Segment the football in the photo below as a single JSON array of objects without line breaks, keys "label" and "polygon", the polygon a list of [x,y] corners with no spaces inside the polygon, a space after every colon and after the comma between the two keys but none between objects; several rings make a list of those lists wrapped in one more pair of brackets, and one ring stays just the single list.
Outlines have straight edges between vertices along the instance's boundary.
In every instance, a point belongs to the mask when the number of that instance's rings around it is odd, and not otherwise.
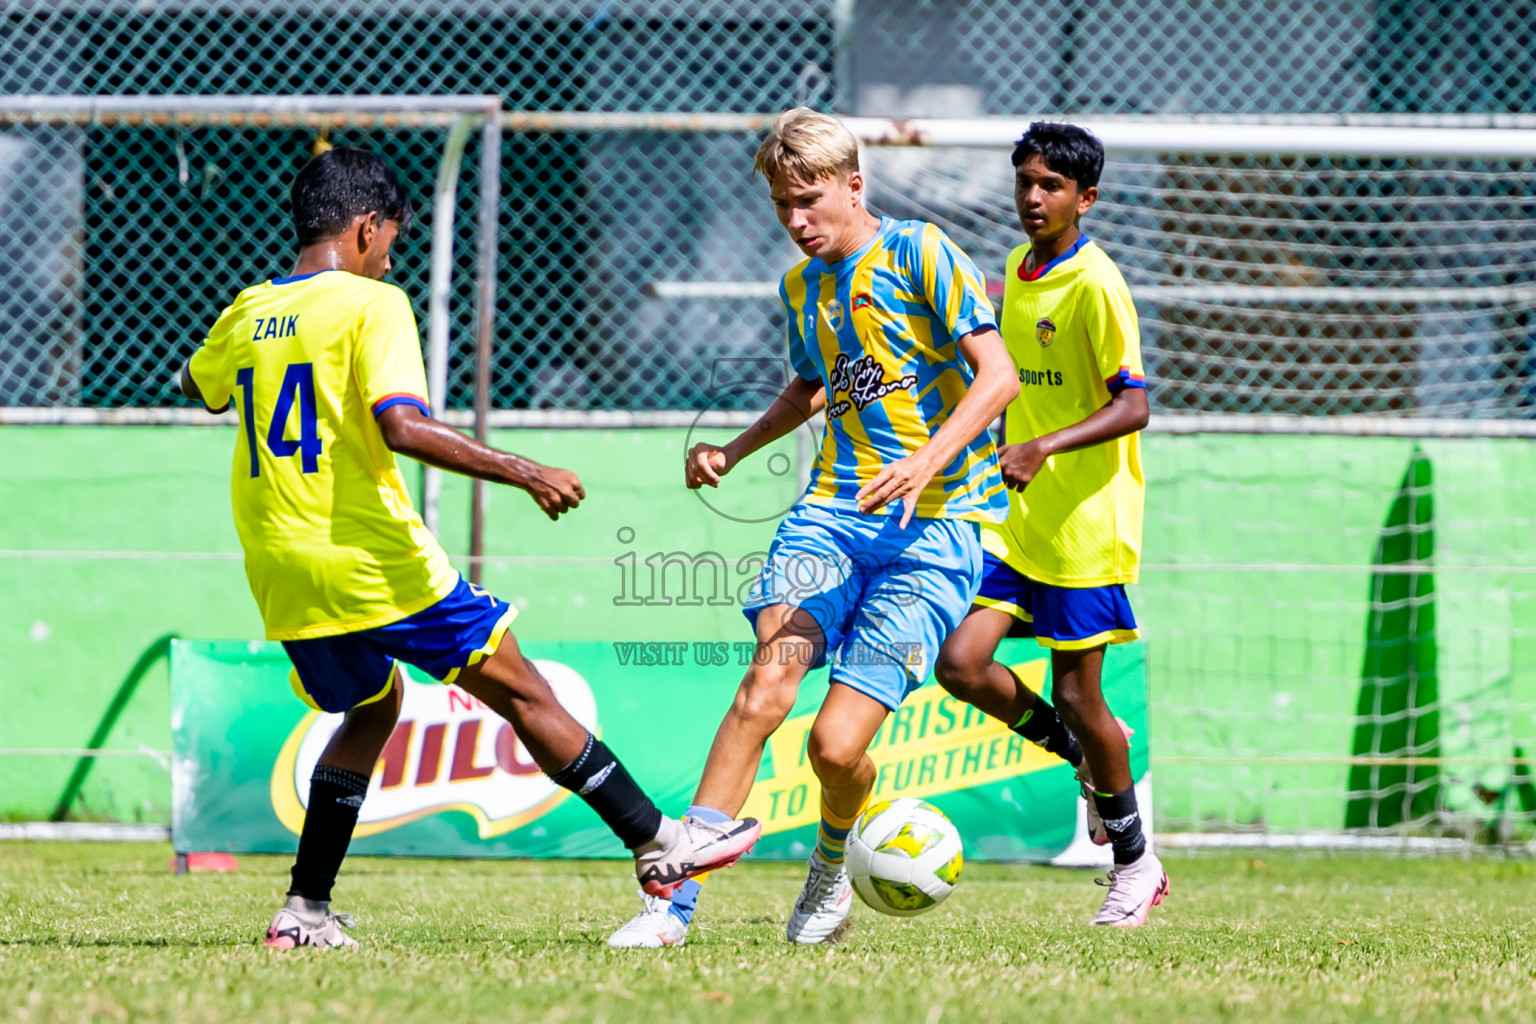
[{"label": "football", "polygon": [[962,838],[952,822],[939,809],[919,799],[906,797],[875,803],[856,820],[847,838],[846,859],[850,879],[862,900],[876,911],[896,916],[914,916],[932,909],[945,899],[956,885],[963,865]]}]

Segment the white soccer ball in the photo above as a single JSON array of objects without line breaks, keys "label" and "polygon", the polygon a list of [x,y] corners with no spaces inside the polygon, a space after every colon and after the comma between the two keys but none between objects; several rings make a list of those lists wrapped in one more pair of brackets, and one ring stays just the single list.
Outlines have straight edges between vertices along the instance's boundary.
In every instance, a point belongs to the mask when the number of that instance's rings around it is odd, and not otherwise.
[{"label": "white soccer ball", "polygon": [[854,824],[846,840],[845,857],[849,877],[862,900],[876,911],[896,916],[914,916],[932,909],[948,896],[956,884],[963,865],[962,838],[952,822],[939,809],[917,798],[905,797],[873,804]]}]

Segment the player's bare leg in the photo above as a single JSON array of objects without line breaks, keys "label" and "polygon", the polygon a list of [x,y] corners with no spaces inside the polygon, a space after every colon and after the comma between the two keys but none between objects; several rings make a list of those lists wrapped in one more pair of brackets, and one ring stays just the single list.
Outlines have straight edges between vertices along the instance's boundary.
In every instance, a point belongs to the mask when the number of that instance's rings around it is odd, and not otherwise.
[{"label": "player's bare leg", "polygon": [[663,816],[605,744],[595,738],[565,710],[535,666],[522,655],[514,636],[508,632],[490,658],[461,672],[456,682],[511,724],[534,760],[553,781],[581,796],[635,855],[637,876],[649,896],[666,897],[682,882],[698,874],[734,863],[757,839],[761,828],[754,820],[713,823],[680,822]]},{"label": "player's bare leg", "polygon": [[821,629],[809,612],[784,603],[763,609],[756,618],[757,651],[714,738],[693,804],[734,816],[745,803],[757,775],[766,741],[787,717],[796,700],[800,683],[820,656],[824,644]]},{"label": "player's bare leg", "polygon": [[[800,683],[825,646],[821,631],[811,614],[788,604],[766,607],[756,615],[755,629],[758,644],[753,662],[745,674],[713,742],[693,804],[688,809],[684,821],[708,824],[731,820],[745,804],[758,771],[765,742],[782,723],[795,703]],[[668,901],[642,896],[641,911],[609,937],[609,945],[623,948],[672,946],[684,943],[704,878],[700,877],[683,883]]]},{"label": "player's bare leg", "polygon": [[561,705],[547,682],[523,655],[514,636],[508,631],[493,654],[476,665],[461,670],[454,683],[482,701],[495,713],[510,723],[534,761],[544,773],[552,777],[581,754],[589,737],[588,731]]},{"label": "player's bare leg", "polygon": [[1051,704],[1024,684],[1008,667],[995,660],[995,652],[1016,621],[1012,615],[994,608],[974,606],[959,626],[946,638],[935,665],[935,675],[945,691],[1004,723],[1013,731],[1077,767],[1082,761],[1082,754],[1075,739],[1065,727]]},{"label": "player's bare leg", "polygon": [[1102,792],[1120,792],[1133,784],[1129,760],[1129,744],[1118,722],[1103,697],[1101,682],[1105,647],[1101,645],[1087,650],[1053,650],[1051,655],[1054,693],[1058,712],[1081,745],[1084,759],[1098,790]]},{"label": "player's bare leg", "polygon": [[858,816],[872,792],[877,769],[866,751],[889,713],[886,707],[868,696],[842,683],[833,683],[813,723],[808,740],[807,756],[822,787],[822,793],[828,807],[841,817]]},{"label": "player's bare leg", "polygon": [[352,923],[348,915],[330,913],[331,891],[350,842],[373,771],[398,718],[403,692],[399,669],[391,676],[390,689],[382,698],[346,711],[343,721],[322,752],[313,775],[287,902],[273,919],[263,944],[275,949],[352,947],[358,944],[341,930]]},{"label": "player's bare leg", "polygon": [[371,777],[380,756],[396,725],[403,699],[402,672],[397,668],[393,674],[389,692],[379,700],[353,708],[345,713],[342,723],[324,748],[317,763]]},{"label": "player's bare leg", "polygon": [[869,800],[876,777],[876,767],[866,751],[888,714],[887,708],[867,695],[841,683],[833,683],[808,736],[807,756],[821,785],[821,815],[817,846],[809,859],[808,877],[790,915],[786,933],[790,941],[806,945],[840,939],[851,908],[853,889],[844,864],[844,848],[848,831]]},{"label": "player's bare leg", "polygon": [[994,660],[994,654],[1015,621],[1011,615],[994,608],[974,606],[962,622],[945,640],[935,665],[936,678],[944,689],[956,698],[971,704],[990,716],[1011,724],[1035,708],[1035,696],[1032,691],[1019,686],[1007,668]]},{"label": "player's bare leg", "polygon": [[1053,650],[1054,693],[1060,713],[1079,740],[1093,784],[1089,797],[1095,804],[1113,848],[1115,866],[1109,877],[1109,892],[1093,923],[1121,927],[1139,926],[1170,889],[1161,862],[1149,848],[1136,801],[1126,735],[1102,696],[1102,671],[1104,650],[1103,645],[1082,651]]},{"label": "player's bare leg", "polygon": [[[1076,690],[1081,688],[1083,679],[1101,679],[1103,646],[1089,651],[1078,652],[1060,651],[1053,652],[1053,674],[1058,681],[1056,685],[1059,694],[1062,678],[1066,676],[1069,689]],[[1097,845],[1110,845],[1111,839],[1104,827],[1095,796],[1095,791],[1120,792],[1097,784],[1091,765],[1080,753],[1077,774],[1085,804],[1087,830],[1090,840]],[[1119,737],[1128,743],[1132,731],[1121,720],[1112,716],[1103,700],[1100,686],[1096,683],[1091,684],[1092,692],[1097,693],[1097,709],[1090,703],[1088,710],[1094,721],[1101,725],[1105,714],[1111,715]],[[1130,777],[1128,755],[1116,761],[1112,751],[1116,749],[1114,737],[1108,737],[1111,763],[1123,762],[1125,779]],[[1102,751],[1106,749],[1103,741],[1095,744],[1095,749]],[[1087,657],[1096,653],[1096,658]],[[1063,717],[1068,713],[1063,709]]]}]

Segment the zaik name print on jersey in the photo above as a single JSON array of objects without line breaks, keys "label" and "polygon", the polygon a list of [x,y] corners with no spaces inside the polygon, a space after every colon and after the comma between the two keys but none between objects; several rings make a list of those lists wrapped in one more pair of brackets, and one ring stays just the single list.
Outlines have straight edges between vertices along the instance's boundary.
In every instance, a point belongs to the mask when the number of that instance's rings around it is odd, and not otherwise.
[{"label": "zaik name print on jersey", "polygon": [[279,317],[256,317],[254,330],[250,340],[255,341],[296,336],[296,330],[298,314]]}]

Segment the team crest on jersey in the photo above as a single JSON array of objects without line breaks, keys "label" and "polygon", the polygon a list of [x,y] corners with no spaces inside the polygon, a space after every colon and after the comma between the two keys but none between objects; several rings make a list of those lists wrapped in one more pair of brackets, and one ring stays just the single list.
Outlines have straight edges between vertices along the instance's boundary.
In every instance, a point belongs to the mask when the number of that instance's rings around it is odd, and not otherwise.
[{"label": "team crest on jersey", "polygon": [[1036,336],[1039,343],[1042,347],[1047,347],[1053,342],[1056,325],[1048,318],[1041,318],[1036,325]]},{"label": "team crest on jersey", "polygon": [[861,309],[868,308],[873,305],[873,300],[871,295],[867,293],[862,293],[852,297],[852,310],[857,311]]},{"label": "team crest on jersey", "polygon": [[844,316],[844,308],[839,300],[835,299],[826,305],[825,310],[826,319],[834,330],[840,330],[843,324]]}]

